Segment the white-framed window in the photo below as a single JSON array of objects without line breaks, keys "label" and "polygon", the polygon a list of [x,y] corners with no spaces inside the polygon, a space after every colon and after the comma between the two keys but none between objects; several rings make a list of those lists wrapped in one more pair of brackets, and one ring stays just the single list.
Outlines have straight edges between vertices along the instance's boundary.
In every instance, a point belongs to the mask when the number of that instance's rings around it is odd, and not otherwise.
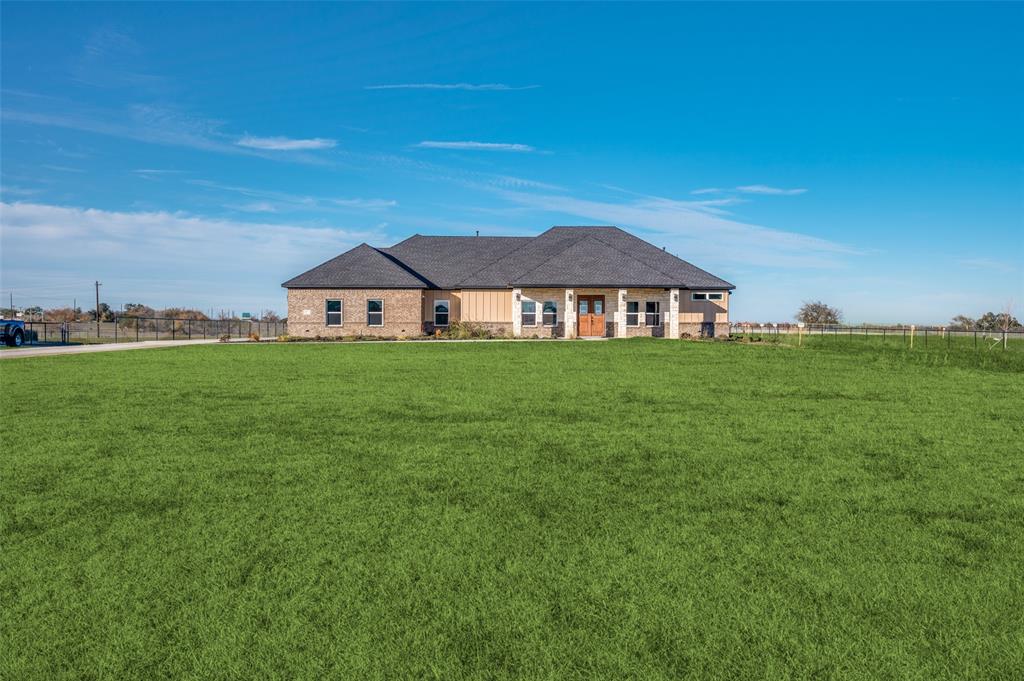
[{"label": "white-framed window", "polygon": [[712,301],[719,301],[723,300],[724,296],[722,292],[695,292],[691,294],[691,300],[696,301],[703,301],[707,300]]},{"label": "white-framed window", "polygon": [[537,301],[531,300],[522,300],[522,326],[527,327],[537,327]]},{"label": "white-framed window", "polygon": [[639,326],[639,301],[626,301],[626,326]]},{"label": "white-framed window", "polygon": [[531,300],[522,300],[521,305],[521,320],[522,326],[536,326],[537,322],[536,315],[536,302]]},{"label": "white-framed window", "polygon": [[343,323],[343,301],[339,299],[330,299],[325,301],[325,322],[327,326],[341,326]]},{"label": "white-framed window", "polygon": [[712,293],[708,293],[708,301],[719,301],[723,300],[723,293],[719,292]]},{"label": "white-framed window", "polygon": [[645,306],[645,325],[647,326],[654,327],[661,326],[660,305],[660,301],[646,301]]},{"label": "white-framed window", "polygon": [[367,299],[367,325],[373,327],[379,327],[384,325],[384,301],[381,299]]},{"label": "white-framed window", "polygon": [[543,303],[543,326],[556,326],[558,321],[557,310],[557,302],[548,300]]},{"label": "white-framed window", "polygon": [[450,300],[435,300],[433,306],[434,326],[448,326],[449,322]]}]

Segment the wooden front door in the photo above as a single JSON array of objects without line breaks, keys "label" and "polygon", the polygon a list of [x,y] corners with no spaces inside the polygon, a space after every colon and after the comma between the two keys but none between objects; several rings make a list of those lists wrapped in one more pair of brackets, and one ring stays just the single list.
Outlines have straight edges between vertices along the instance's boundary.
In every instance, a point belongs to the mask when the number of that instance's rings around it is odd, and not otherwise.
[{"label": "wooden front door", "polygon": [[581,295],[577,297],[578,327],[578,336],[605,336],[605,300],[603,295]]}]

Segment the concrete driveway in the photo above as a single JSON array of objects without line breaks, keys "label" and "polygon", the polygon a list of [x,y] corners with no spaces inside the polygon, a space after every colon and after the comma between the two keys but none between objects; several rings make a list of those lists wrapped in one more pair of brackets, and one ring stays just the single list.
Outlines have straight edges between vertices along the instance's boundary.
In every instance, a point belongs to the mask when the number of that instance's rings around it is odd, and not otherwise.
[{"label": "concrete driveway", "polygon": [[49,346],[30,346],[14,349],[6,349],[0,350],[0,359],[11,359],[15,358],[74,354],[142,349],[148,349],[207,344],[221,342],[216,339],[147,341],[137,342],[85,344],[81,345]]}]

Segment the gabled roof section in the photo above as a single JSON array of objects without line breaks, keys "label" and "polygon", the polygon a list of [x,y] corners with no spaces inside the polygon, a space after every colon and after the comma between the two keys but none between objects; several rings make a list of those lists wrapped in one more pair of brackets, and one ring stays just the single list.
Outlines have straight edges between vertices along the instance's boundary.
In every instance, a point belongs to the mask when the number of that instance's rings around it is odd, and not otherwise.
[{"label": "gabled roof section", "polygon": [[460,283],[474,272],[503,257],[534,239],[529,237],[429,236],[415,235],[391,247],[380,249],[384,253],[396,258],[437,288],[457,288]]},{"label": "gabled roof section", "polygon": [[733,289],[733,285],[657,247],[614,226],[555,226],[505,257],[479,270],[459,283],[461,287],[559,286],[675,287],[688,288]]},{"label": "gabled roof section", "polygon": [[367,244],[364,243],[282,284],[284,288],[427,288],[430,284],[424,280],[399,262]]},{"label": "gabled roof section", "polygon": [[672,287],[679,287],[691,289],[703,288],[716,289],[735,289],[734,285],[664,250],[617,227],[569,227],[555,226],[546,233],[563,231],[576,234],[584,234],[608,244],[655,269],[664,273],[673,282]]},{"label": "gabled roof section", "polygon": [[583,236],[533,270],[517,275],[514,280],[515,286],[552,287],[670,287],[674,285],[669,276],[592,236]]},{"label": "gabled roof section", "polygon": [[579,287],[733,289],[733,285],[651,244],[616,227],[592,226],[556,226],[535,237],[456,237],[415,235],[389,248],[378,249],[363,244],[284,283],[284,288],[430,288],[435,289],[537,287]]}]

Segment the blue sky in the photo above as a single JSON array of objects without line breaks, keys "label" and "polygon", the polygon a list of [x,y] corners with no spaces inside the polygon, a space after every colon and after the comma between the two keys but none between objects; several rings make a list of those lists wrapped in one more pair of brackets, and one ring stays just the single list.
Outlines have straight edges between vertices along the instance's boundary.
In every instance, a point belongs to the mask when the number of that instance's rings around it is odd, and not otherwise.
[{"label": "blue sky", "polygon": [[843,309],[849,321],[934,323],[1015,303],[1018,318],[1024,303],[1024,4],[412,5],[139,4],[135,5],[2,3],[1,276],[2,299],[48,307],[90,300],[92,280],[101,279],[106,302],[259,311],[286,308],[280,282],[362,241],[383,247],[413,234],[534,235],[555,224],[616,224],[735,283],[734,320],[787,320],[804,300],[820,298]]}]

